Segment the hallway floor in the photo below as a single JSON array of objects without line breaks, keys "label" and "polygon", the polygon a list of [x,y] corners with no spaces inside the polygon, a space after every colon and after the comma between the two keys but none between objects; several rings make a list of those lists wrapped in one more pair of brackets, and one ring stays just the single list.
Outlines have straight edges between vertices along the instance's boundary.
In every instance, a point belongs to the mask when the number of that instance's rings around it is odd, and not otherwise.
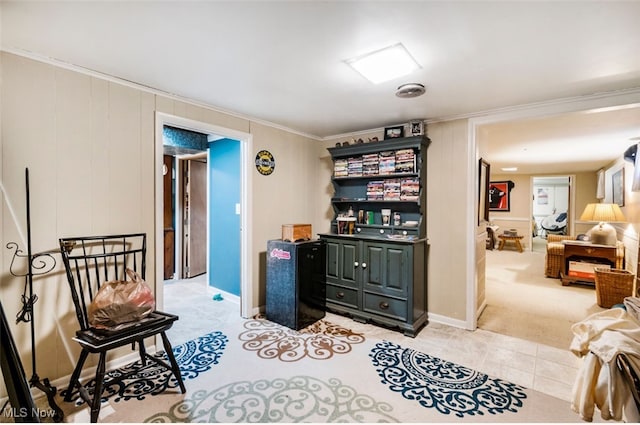
[{"label": "hallway floor", "polygon": [[236,321],[241,321],[239,305],[227,300],[217,301],[213,300],[214,292],[207,285],[207,273],[190,279],[180,280],[170,280],[164,282],[164,305],[163,310],[170,313],[178,314],[180,318],[168,332],[169,338],[174,346],[196,338],[214,329],[218,329],[229,323]]}]

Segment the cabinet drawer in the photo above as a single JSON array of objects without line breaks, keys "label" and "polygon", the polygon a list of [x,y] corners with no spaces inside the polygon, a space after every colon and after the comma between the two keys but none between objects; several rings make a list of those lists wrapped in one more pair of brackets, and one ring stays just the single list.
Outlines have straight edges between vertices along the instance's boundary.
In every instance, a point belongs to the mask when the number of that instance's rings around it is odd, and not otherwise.
[{"label": "cabinet drawer", "polygon": [[381,315],[387,316],[391,318],[398,319],[405,321],[407,316],[407,304],[406,300],[401,300],[375,295],[376,294],[365,293],[364,302],[364,311]]},{"label": "cabinet drawer", "polygon": [[356,290],[327,284],[326,289],[326,296],[327,302],[330,302],[347,306],[357,309],[359,308],[358,303],[358,291]]}]

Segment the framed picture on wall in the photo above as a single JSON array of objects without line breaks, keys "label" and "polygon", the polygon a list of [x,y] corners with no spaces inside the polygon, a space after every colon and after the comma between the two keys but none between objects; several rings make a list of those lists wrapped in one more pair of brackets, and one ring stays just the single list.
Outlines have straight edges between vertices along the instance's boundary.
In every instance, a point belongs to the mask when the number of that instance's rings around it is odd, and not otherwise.
[{"label": "framed picture on wall", "polygon": [[494,181],[489,184],[488,196],[489,210],[492,211],[502,211],[506,212],[510,211],[510,192],[514,185],[513,181]]},{"label": "framed picture on wall", "polygon": [[616,172],[612,176],[612,202],[620,206],[620,207],[624,206],[624,168],[622,168]]},{"label": "framed picture on wall", "polygon": [[478,225],[481,225],[483,221],[488,223],[489,219],[489,204],[488,200],[489,190],[490,168],[490,164],[481,158],[479,161],[479,174],[478,197]]}]

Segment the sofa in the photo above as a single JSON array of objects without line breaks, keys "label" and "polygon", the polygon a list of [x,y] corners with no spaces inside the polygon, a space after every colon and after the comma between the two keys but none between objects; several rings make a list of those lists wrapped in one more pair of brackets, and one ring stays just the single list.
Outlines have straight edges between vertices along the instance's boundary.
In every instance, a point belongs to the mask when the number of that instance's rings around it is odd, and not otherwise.
[{"label": "sofa", "polygon": [[[545,277],[560,278],[560,275],[564,268],[564,247],[563,240],[576,240],[576,236],[553,234],[547,234],[547,244],[545,262]],[[617,245],[616,262],[615,269],[624,269],[624,244],[618,240]]]}]

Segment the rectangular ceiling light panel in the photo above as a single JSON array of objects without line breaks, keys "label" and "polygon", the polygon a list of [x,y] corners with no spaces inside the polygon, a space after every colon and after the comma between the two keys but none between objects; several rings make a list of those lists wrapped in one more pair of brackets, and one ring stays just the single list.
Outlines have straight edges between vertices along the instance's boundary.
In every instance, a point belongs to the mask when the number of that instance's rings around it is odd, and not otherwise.
[{"label": "rectangular ceiling light panel", "polygon": [[402,44],[399,43],[392,46],[352,59],[346,61],[349,65],[374,84],[385,82],[399,77],[407,75],[421,67],[418,64],[413,58]]}]

